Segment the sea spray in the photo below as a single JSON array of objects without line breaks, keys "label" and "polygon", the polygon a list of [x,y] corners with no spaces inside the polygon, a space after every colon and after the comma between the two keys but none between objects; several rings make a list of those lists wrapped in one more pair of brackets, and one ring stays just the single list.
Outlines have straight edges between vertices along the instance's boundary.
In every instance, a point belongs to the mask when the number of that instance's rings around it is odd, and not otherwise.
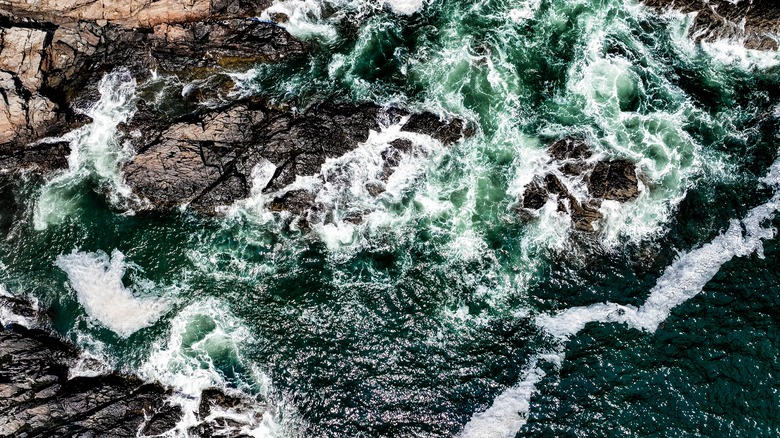
[{"label": "sea spray", "polygon": [[248,363],[242,351],[254,342],[251,332],[216,300],[208,299],[183,308],[171,321],[169,337],[156,341],[147,360],[140,366],[139,371],[146,379],[162,382],[175,390],[171,402],[182,406],[183,417],[175,428],[179,433],[186,434],[188,430],[204,421],[216,421],[216,425],[228,419],[239,422],[241,431],[260,437],[275,437],[280,429],[273,415],[265,409],[264,403],[251,399],[249,404],[231,410],[216,406],[208,418],[200,418],[199,410],[203,390],[217,388],[227,394],[236,396],[240,399],[268,397],[271,383],[267,376]]},{"label": "sea spray", "polygon": [[61,222],[78,208],[79,196],[77,186],[90,178],[106,189],[110,202],[117,203],[131,195],[131,189],[124,183],[120,168],[121,163],[130,156],[131,151],[123,146],[117,135],[117,125],[129,119],[135,111],[136,81],[127,69],[120,68],[104,76],[98,87],[101,97],[87,112],[92,122],[64,136],[70,143],[71,152],[68,158],[69,170],[54,177],[43,187],[36,203],[34,214],[34,225],[36,230],[43,230],[50,224]]}]

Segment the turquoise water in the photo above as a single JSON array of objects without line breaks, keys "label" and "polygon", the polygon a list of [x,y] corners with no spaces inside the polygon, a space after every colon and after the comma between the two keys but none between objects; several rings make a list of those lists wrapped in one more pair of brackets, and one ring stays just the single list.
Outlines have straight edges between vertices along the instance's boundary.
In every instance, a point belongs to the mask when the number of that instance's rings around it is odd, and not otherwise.
[{"label": "turquoise water", "polygon": [[[216,384],[252,395],[269,406],[254,433],[275,436],[361,436],[670,435],[749,436],[776,435],[780,426],[777,361],[780,251],[774,238],[777,176],[771,172],[777,156],[778,55],[742,52],[736,45],[696,45],[687,40],[685,16],[657,16],[631,1],[485,1],[462,1],[390,2],[384,7],[358,2],[288,2],[273,6],[292,17],[287,29],[312,43],[312,59],[242,71],[237,92],[266,95],[298,107],[325,98],[356,102],[369,101],[464,118],[477,128],[474,136],[448,148],[426,138],[413,138],[426,153],[406,158],[377,199],[360,189],[398,128],[388,127],[348,156],[326,163],[322,173],[358,183],[319,186],[320,199],[335,209],[334,221],[303,233],[263,207],[263,193],[229,207],[224,217],[204,218],[185,210],[161,213],[121,212],[128,195],[118,164],[128,157],[112,127],[131,114],[144,85],[117,71],[108,76],[91,126],[73,134],[71,170],[46,181],[28,179],[14,183],[18,209],[6,208],[0,254],[0,282],[9,293],[34,296],[52,313],[54,327],[110,367],[157,379],[176,387],[176,401],[190,407],[202,389]],[[624,157],[636,162],[644,184],[639,198],[623,205],[604,205],[605,218],[594,235],[573,234],[567,219],[550,207],[528,222],[512,210],[532,176],[550,169],[545,149],[552,140],[573,135],[586,137],[598,157]],[[357,210],[366,219],[358,226],[342,219]]]}]

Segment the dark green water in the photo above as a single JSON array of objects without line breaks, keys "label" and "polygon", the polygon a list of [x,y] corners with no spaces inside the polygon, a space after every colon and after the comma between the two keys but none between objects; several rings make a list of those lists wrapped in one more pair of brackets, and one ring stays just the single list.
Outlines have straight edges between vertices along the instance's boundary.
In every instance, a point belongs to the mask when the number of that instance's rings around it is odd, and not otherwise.
[{"label": "dark green water", "polygon": [[[225,218],[208,219],[187,212],[119,214],[116,208],[126,194],[117,165],[125,156],[112,126],[132,112],[137,84],[120,74],[107,84],[96,122],[79,136],[71,171],[48,182],[24,181],[14,184],[19,209],[4,208],[0,282],[9,293],[33,296],[52,311],[55,328],[113,367],[160,380],[177,388],[180,403],[190,403],[205,386],[221,385],[243,391],[269,404],[269,415],[255,432],[272,436],[454,436],[560,436],[643,435],[776,436],[780,431],[780,376],[776,358],[780,347],[780,249],[771,232],[759,239],[746,220],[757,206],[769,209],[761,229],[777,227],[775,183],[761,182],[777,158],[780,59],[776,53],[752,54],[725,47],[699,46],[687,41],[682,17],[658,17],[630,1],[436,1],[409,15],[363,3],[282,4],[291,17],[290,31],[314,43],[314,57],[296,64],[260,66],[242,76],[241,89],[301,105],[326,97],[349,101],[371,101],[465,118],[477,127],[477,135],[450,148],[419,138],[428,154],[406,158],[384,195],[375,199],[358,188],[334,184],[320,187],[321,198],[337,208],[334,222],[301,234],[262,207],[263,194],[233,206]],[[567,135],[586,136],[599,157],[624,157],[636,162],[646,184],[638,200],[607,207],[599,232],[591,236],[573,235],[567,219],[548,207],[532,222],[523,221],[511,210],[527,181],[547,168],[546,144]],[[590,316],[584,329],[557,333],[538,318],[605,302],[641,307],[655,291],[674,291],[676,287],[694,291],[655,328]],[[370,178],[382,147],[398,133],[391,126],[346,158],[328,163],[322,171],[359,182]],[[727,254],[713,269],[701,248],[725,235],[734,219],[741,235],[713,254]],[[529,386],[534,396],[498,402],[528,381],[529,371],[545,374]],[[340,220],[355,210],[366,214],[361,226]],[[664,280],[687,273],[703,283]],[[691,264],[676,263],[681,254],[690,254]],[[488,410],[485,422],[472,415]]]}]

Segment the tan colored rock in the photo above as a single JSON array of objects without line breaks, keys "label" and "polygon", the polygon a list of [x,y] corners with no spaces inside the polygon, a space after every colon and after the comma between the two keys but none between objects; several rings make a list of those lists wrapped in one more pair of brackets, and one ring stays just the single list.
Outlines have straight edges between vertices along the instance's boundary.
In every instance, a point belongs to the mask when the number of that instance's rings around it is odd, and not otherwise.
[{"label": "tan colored rock", "polygon": [[[203,20],[222,13],[234,17],[241,15],[249,16],[254,11],[242,11],[237,1],[215,0],[131,0],[115,1],[93,0],[0,0],[0,9],[17,16],[52,22],[59,25],[79,21],[92,21],[104,26],[110,22],[127,28],[151,28],[162,23],[173,24]],[[258,1],[256,7],[257,13],[269,5],[271,1]]]},{"label": "tan colored rock", "polygon": [[0,92],[3,96],[0,99],[0,144],[10,142],[23,133],[26,133],[26,113],[24,107],[25,101],[16,91],[13,77],[9,74],[4,72],[0,72]]},{"label": "tan colored rock", "polygon": [[30,91],[38,90],[42,84],[42,76],[40,70],[43,54],[46,32],[34,29],[14,27],[0,30],[0,40],[2,44],[0,51],[0,70],[16,73],[26,89]]},{"label": "tan colored rock", "polygon": [[28,102],[27,117],[29,126],[32,131],[32,135],[36,138],[45,136],[48,127],[58,119],[57,109],[57,105],[48,99],[38,94],[34,94]]}]

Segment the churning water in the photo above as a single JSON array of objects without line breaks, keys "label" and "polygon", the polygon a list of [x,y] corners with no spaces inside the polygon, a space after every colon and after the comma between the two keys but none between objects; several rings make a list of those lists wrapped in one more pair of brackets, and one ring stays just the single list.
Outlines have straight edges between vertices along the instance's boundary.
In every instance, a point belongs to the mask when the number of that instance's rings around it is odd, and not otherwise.
[{"label": "churning water", "polygon": [[[260,414],[247,417],[245,432],[260,436],[463,436],[663,434],[668,435],[775,435],[780,432],[779,374],[780,246],[774,241],[780,172],[777,143],[780,96],[779,55],[746,51],[735,43],[695,44],[686,38],[690,17],[672,14],[660,17],[631,0],[320,0],[285,0],[268,10],[288,14],[287,30],[314,45],[311,59],[236,72],[237,93],[262,94],[300,107],[328,96],[348,102],[370,101],[466,119],[477,134],[451,147],[388,125],[355,150],[322,166],[323,178],[298,178],[293,187],[316,187],[319,201],[334,208],[334,221],[302,233],[265,208],[261,191],[225,209],[223,218],[203,218],[185,211],[150,214],[115,213],[130,195],[118,167],[129,154],[114,127],[134,114],[136,81],[121,69],[105,76],[101,100],[89,111],[94,123],[71,133],[70,169],[41,185],[29,182],[20,187],[26,205],[0,245],[0,282],[8,293],[32,296],[54,310],[54,326],[108,366],[171,384],[191,423],[201,389],[218,386],[257,397]],[[573,233],[568,219],[550,203],[533,220],[520,219],[513,208],[533,175],[553,170],[546,148],[551,141],[568,136],[586,137],[597,159],[623,157],[637,163],[641,177],[640,197],[624,204],[605,202],[596,234]],[[363,187],[382,170],[381,154],[391,140],[403,137],[415,143],[415,153],[404,157],[381,196],[371,197]],[[269,172],[260,165],[254,175],[259,188]],[[343,219],[355,211],[365,218],[359,225]]]}]

